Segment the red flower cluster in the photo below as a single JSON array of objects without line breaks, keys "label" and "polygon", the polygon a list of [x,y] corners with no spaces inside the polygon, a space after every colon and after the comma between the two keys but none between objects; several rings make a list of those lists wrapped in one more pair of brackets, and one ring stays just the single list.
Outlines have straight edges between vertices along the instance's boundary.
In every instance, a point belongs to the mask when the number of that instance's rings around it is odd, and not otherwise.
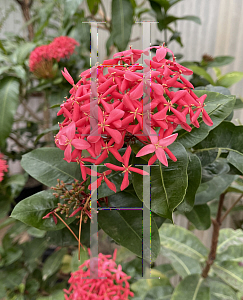
[{"label": "red flower cluster", "polygon": [[43,45],[36,48],[31,52],[29,60],[29,65],[30,71],[34,73],[37,77],[44,78],[51,78],[55,76],[55,73],[53,69],[53,60],[60,61],[61,59],[68,58],[72,55],[75,49],[75,46],[78,46],[79,44],[75,39],[65,36],[61,36],[54,39],[51,43],[47,45]]},{"label": "red flower cluster", "polygon": [[8,171],[8,167],[7,163],[3,158],[3,154],[0,153],[0,182],[3,180],[4,176],[4,172],[7,172]]},{"label": "red flower cluster", "polygon": [[[144,175],[148,173],[129,165],[131,150],[129,145],[122,158],[118,151],[123,147],[124,139],[133,136],[146,145],[136,155],[143,156],[149,153],[155,153],[149,161],[149,165],[154,163],[158,159],[163,164],[168,166],[166,154],[175,162],[176,158],[167,146],[173,143],[178,135],[172,133],[179,125],[187,131],[192,131],[185,116],[189,115],[190,124],[199,127],[198,118],[202,111],[202,119],[209,126],[214,125],[204,108],[206,95],[198,98],[193,91],[193,85],[181,75],[192,75],[192,71],[177,63],[173,54],[169,49],[163,46],[156,46],[156,54],[152,60],[144,59],[148,67],[144,68],[136,62],[143,54],[148,55],[148,49],[142,50],[132,49],[115,54],[113,59],[106,60],[100,65],[80,73],[81,78],[76,85],[66,69],[62,72],[67,81],[73,86],[70,92],[71,96],[62,104],[58,115],[63,115],[65,119],[60,126],[60,130],[55,139],[56,145],[64,151],[65,160],[69,162],[76,161],[80,163],[83,178],[85,181],[88,168],[84,166],[85,161],[100,164],[107,158],[109,151],[122,165],[122,168],[107,162],[106,166],[110,169],[125,172],[121,190],[125,189],[129,183],[127,174],[131,171]],[[107,172],[98,176],[97,185],[104,179],[110,188],[115,190],[114,185],[110,184],[106,176]],[[82,157],[82,150],[87,150],[91,156],[84,158]],[[166,59],[167,51],[172,54],[172,60]],[[94,76],[97,80],[92,80]]]},{"label": "red flower cluster", "polygon": [[101,253],[99,253],[98,258],[98,277],[102,278],[86,279],[91,276],[90,267],[90,260],[85,261],[79,268],[79,270],[71,274],[71,276],[69,280],[70,286],[69,290],[64,290],[66,300],[76,300],[80,299],[91,300],[129,300],[128,296],[133,297],[134,295],[130,290],[130,286],[127,280],[131,278],[131,277],[124,273],[122,269],[121,265],[117,265],[115,261],[116,255],[116,250],[115,250],[112,259],[110,255],[104,255]]}]

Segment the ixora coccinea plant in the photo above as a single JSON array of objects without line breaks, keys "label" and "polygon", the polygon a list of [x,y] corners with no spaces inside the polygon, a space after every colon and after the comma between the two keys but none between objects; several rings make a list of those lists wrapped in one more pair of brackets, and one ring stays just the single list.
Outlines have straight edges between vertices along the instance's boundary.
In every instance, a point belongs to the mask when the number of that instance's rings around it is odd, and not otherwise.
[{"label": "ixora coccinea plant", "polygon": [[[232,271],[232,265],[217,262],[213,275],[209,272],[216,257],[215,238],[221,243],[228,234],[220,236],[219,232],[224,198],[227,189],[243,173],[243,139],[243,128],[230,122],[230,116],[235,106],[235,97],[218,93],[219,88],[205,87],[195,91],[192,85],[185,77],[193,72],[177,62],[172,51],[163,46],[157,46],[155,56],[151,59],[146,59],[150,49],[140,50],[132,49],[114,54],[113,58],[82,72],[77,84],[65,68],[62,74],[71,85],[70,94],[61,106],[58,115],[63,116],[63,120],[59,125],[59,131],[55,136],[56,148],[41,148],[24,155],[22,159],[22,166],[29,174],[52,189],[40,192],[20,202],[13,210],[12,217],[39,229],[47,231],[46,236],[57,245],[71,245],[78,242],[79,247],[90,246],[91,198],[97,199],[98,207],[98,226],[117,243],[125,247],[141,258],[143,253],[142,236],[143,212],[150,209],[151,261],[155,261],[160,251],[171,260],[173,268],[186,282],[192,281],[196,292],[213,289],[215,285],[209,286],[206,280],[208,276],[217,276],[225,281],[229,281],[224,274]],[[211,224],[210,210],[207,202],[219,198],[218,214],[214,222],[214,239],[209,257],[208,251],[194,235],[185,229],[163,222],[171,223],[173,212],[184,214],[197,229],[207,229]],[[228,284],[236,290],[240,290],[240,276],[238,272]],[[150,190],[150,207],[143,205],[143,188]],[[179,292],[175,290],[172,300],[180,299],[182,286],[178,285]],[[143,56],[146,67],[137,62]],[[184,268],[178,268],[178,261],[182,261]],[[192,297],[187,299],[196,299],[192,289]],[[106,299],[113,299],[111,293]],[[168,292],[174,292],[171,286]],[[74,278],[70,283],[75,284]]]}]

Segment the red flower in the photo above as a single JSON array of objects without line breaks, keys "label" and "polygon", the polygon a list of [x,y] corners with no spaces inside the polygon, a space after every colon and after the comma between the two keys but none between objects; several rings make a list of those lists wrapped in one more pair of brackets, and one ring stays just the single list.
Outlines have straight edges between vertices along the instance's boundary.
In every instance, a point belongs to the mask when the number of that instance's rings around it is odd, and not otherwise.
[{"label": "red flower", "polygon": [[[60,130],[55,139],[57,147],[65,151],[65,160],[70,161],[79,160],[81,156],[80,151],[86,148],[90,155],[89,159],[93,159],[92,163],[99,165],[108,157],[110,151],[116,160],[123,163],[122,167],[109,163],[105,164],[109,169],[125,173],[122,184],[121,191],[129,185],[128,174],[134,172],[144,175],[144,172],[129,165],[129,159],[131,151],[129,144],[136,138],[146,145],[138,152],[137,157],[156,152],[149,161],[149,165],[153,164],[158,158],[163,165],[168,165],[166,154],[175,162],[176,158],[167,147],[176,140],[177,134],[172,133],[179,125],[184,129],[190,132],[193,128],[189,125],[199,127],[198,117],[202,111],[202,119],[209,127],[213,124],[204,107],[204,102],[206,95],[198,98],[193,91],[193,86],[183,75],[191,75],[192,71],[182,66],[176,62],[173,52],[164,46],[155,46],[144,50],[131,49],[114,54],[113,59],[105,60],[102,65],[95,66],[88,70],[83,71],[80,75],[80,80],[75,84],[71,75],[64,69],[63,75],[72,86],[69,97],[66,102],[62,104],[58,115],[63,115],[65,119],[60,125]],[[156,48],[156,55],[150,60],[145,58],[145,62],[148,67],[144,68],[135,62],[140,58],[142,54],[147,55],[150,48]],[[105,180],[110,188],[115,190],[106,177],[107,173],[98,174],[97,184],[100,185],[101,181]],[[126,152],[122,158],[118,151],[124,146],[124,141],[128,146]],[[82,162],[81,169],[84,179],[88,171]],[[172,60],[166,59],[166,53],[172,54]],[[89,79],[95,75],[95,82]],[[155,134],[155,129],[159,136]]]},{"label": "red flower", "polygon": [[7,163],[3,158],[3,154],[0,153],[0,182],[3,180],[4,176],[4,172],[7,172],[8,171],[8,167]]},{"label": "red flower", "polygon": [[130,290],[130,286],[127,279],[132,278],[122,271],[121,265],[117,265],[115,261],[116,251],[115,249],[112,259],[110,255],[104,255],[100,252],[98,256],[98,261],[94,261],[97,265],[98,276],[99,278],[90,278],[92,273],[91,266],[91,259],[87,260],[80,266],[78,271],[71,273],[71,276],[69,280],[70,287],[68,290],[64,289],[65,295],[65,300],[76,300],[80,299],[91,300],[127,300],[131,297],[134,297],[134,295]]},{"label": "red flower", "polygon": [[140,169],[132,167],[132,165],[129,165],[129,160],[131,153],[131,147],[129,146],[123,156],[123,163],[122,167],[120,167],[110,163],[107,163],[104,165],[110,169],[117,171],[122,171],[123,174],[124,172],[124,177],[121,186],[121,191],[125,189],[129,184],[128,174],[132,172],[135,172],[142,175],[149,175],[148,173]]}]

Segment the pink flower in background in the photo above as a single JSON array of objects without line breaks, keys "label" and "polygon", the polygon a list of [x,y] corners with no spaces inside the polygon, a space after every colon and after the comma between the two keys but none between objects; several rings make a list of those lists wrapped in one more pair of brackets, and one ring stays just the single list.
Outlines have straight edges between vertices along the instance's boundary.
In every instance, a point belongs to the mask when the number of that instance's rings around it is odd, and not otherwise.
[{"label": "pink flower in background", "polygon": [[37,77],[42,78],[53,78],[57,72],[53,68],[53,62],[57,61],[58,63],[62,59],[69,58],[74,52],[76,46],[79,46],[79,43],[75,39],[65,36],[61,36],[54,39],[51,43],[47,45],[43,45],[36,48],[31,52],[29,60],[29,65],[30,71],[34,73]]},{"label": "pink flower in background", "polygon": [[7,163],[3,158],[3,154],[0,153],[0,182],[3,180],[4,176],[4,172],[7,172],[8,171],[8,167]]},{"label": "pink flower in background", "polygon": [[98,259],[98,278],[88,278],[91,276],[90,259],[85,261],[80,267],[78,271],[72,273],[69,281],[70,287],[68,290],[64,289],[66,300],[77,300],[81,299],[88,300],[128,300],[128,297],[134,297],[134,294],[130,290],[130,286],[128,281],[131,277],[122,271],[121,265],[117,265],[115,261],[116,257],[116,249],[111,259],[111,255],[104,255],[99,252]]}]

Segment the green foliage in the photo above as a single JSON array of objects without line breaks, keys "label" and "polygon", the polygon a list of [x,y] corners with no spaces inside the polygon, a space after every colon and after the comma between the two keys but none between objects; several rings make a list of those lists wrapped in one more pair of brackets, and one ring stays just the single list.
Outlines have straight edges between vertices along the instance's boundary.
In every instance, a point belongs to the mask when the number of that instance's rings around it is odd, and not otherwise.
[{"label": "green foliage", "polygon": [[119,51],[121,51],[125,50],[130,39],[131,31],[133,23],[133,7],[130,1],[128,0],[112,0],[112,16],[111,31],[111,35],[110,37],[116,47],[117,47]]},{"label": "green foliage", "polygon": [[11,131],[14,119],[14,116],[16,112],[18,105],[18,96],[19,84],[18,80],[12,77],[7,77],[0,81],[0,92],[1,96],[0,105],[0,115],[1,113],[0,120],[0,147],[2,148],[5,144],[5,140],[9,135]]},{"label": "green foliage", "polygon": [[[155,213],[165,218],[172,219],[172,213],[177,206],[183,201],[186,191],[188,183],[187,180],[187,171],[188,157],[186,152],[184,148],[181,144],[177,143],[173,143],[169,148],[174,154],[177,158],[177,162],[173,162],[169,159],[169,166],[168,168],[159,163],[160,164],[151,168],[151,210]],[[141,201],[143,200],[143,192],[141,188],[143,183],[143,179],[139,174],[133,173],[132,175],[134,188],[138,196]],[[133,163],[140,164],[144,164],[141,159],[136,159]],[[176,190],[174,183],[178,184]]]}]

